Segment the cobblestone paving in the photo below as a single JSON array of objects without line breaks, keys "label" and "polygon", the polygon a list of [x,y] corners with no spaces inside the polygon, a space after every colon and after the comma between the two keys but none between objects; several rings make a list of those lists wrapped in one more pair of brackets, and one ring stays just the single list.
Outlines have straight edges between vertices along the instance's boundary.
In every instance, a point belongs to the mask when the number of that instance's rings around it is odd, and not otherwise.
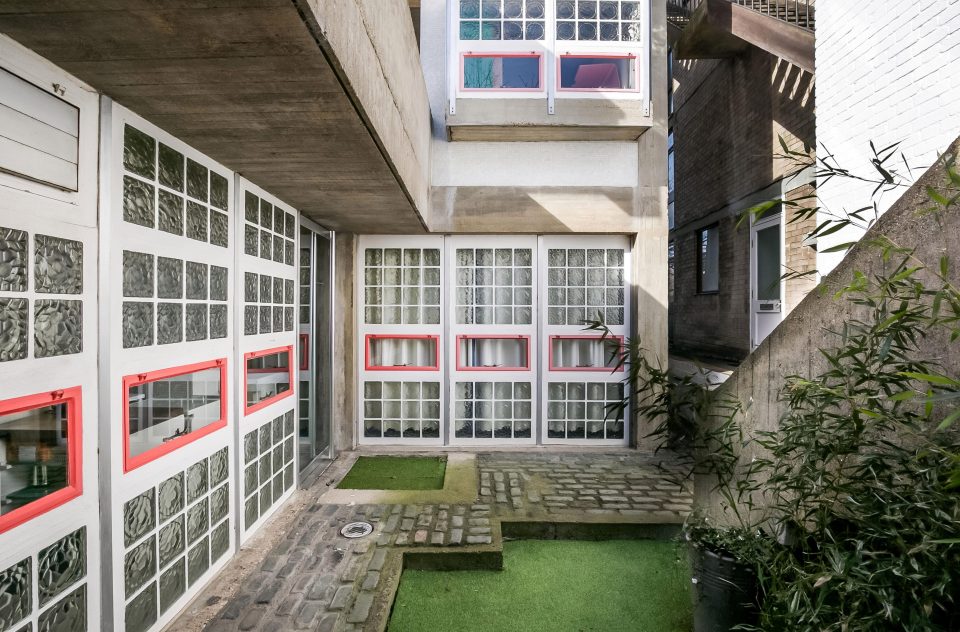
[{"label": "cobblestone paving", "polygon": [[[690,483],[680,483],[676,468],[664,467],[661,459],[635,453],[603,454],[562,453],[532,454],[505,452],[479,454],[480,487],[477,501],[471,504],[401,505],[310,505],[298,516],[284,539],[270,551],[258,569],[245,579],[237,592],[206,629],[214,632],[262,630],[290,630],[351,631],[364,629],[379,594],[388,588],[380,578],[391,547],[462,547],[466,550],[492,545],[500,519],[574,520],[593,515],[592,521],[615,516],[618,521],[679,522],[692,506]],[[355,454],[344,454],[309,492],[319,497],[330,479],[340,480],[354,460]],[[374,523],[374,534],[360,540],[349,540],[338,535],[343,524],[362,519]]]}]

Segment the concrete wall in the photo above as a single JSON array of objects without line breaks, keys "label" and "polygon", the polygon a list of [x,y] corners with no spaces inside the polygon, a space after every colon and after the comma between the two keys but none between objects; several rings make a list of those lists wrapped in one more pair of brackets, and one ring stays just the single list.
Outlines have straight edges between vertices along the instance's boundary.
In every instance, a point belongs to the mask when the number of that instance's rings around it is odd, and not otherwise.
[{"label": "concrete wall", "polygon": [[[750,206],[782,195],[809,181],[809,174],[795,180],[783,180],[804,167],[777,156],[783,153],[780,138],[794,151],[814,150],[813,75],[754,46],[735,58],[715,60],[678,60],[674,62],[674,113],[672,117],[675,153],[675,226],[671,233],[675,248],[675,289],[670,311],[671,348],[682,355],[740,360],[750,352],[750,227],[736,227],[739,214]],[[697,230],[716,224],[720,234],[720,289],[717,293],[698,294]],[[805,250],[813,251],[799,243],[813,227],[806,224],[786,226],[786,265],[808,266]],[[787,308],[796,304],[799,283],[789,282],[787,289]],[[809,187],[790,194],[795,198]]]},{"label": "concrete wall", "polygon": [[[794,374],[814,376],[826,369],[826,362],[818,349],[836,346],[838,339],[830,330],[837,331],[858,313],[848,300],[834,298],[832,292],[821,293],[816,291],[808,294],[791,314],[762,344],[745,359],[721,388],[726,392],[736,396],[746,409],[740,419],[746,439],[760,431],[775,430],[787,407],[779,398],[786,376]],[[884,235],[902,246],[916,249],[915,256],[927,267],[938,268],[940,257],[946,254],[952,258],[951,275],[954,284],[960,283],[960,271],[956,264],[956,253],[960,251],[960,215],[953,211],[937,216],[917,212],[932,205],[926,191],[927,185],[942,191],[947,180],[943,167],[935,166],[902,196],[867,234],[876,236]],[[861,243],[853,248],[846,257],[821,283],[829,285],[847,284],[852,280],[854,271],[861,271],[869,277],[883,271],[886,265],[876,249]],[[939,359],[947,374],[960,375],[960,355],[957,351],[957,343],[950,343],[945,335],[934,335],[922,342],[922,350],[926,357]],[[711,491],[715,482],[706,477],[696,479],[696,496],[700,505],[714,513],[717,520],[725,520],[719,497]],[[741,462],[750,462],[757,447],[748,443],[740,452]],[[960,139],[949,150],[955,155],[960,149]]]},{"label": "concrete wall", "polygon": [[357,371],[355,353],[356,344],[355,287],[356,235],[349,233],[337,232],[334,257],[335,275],[334,335],[332,346],[334,372],[332,393],[334,417],[331,421],[333,444],[336,451],[353,449],[356,445],[356,397]]},{"label": "concrete wall", "polygon": [[[862,174],[877,175],[869,164],[871,140],[880,148],[899,142],[916,176],[930,165],[960,131],[960,72],[960,3],[941,0],[918,0],[906,3],[895,0],[876,0],[868,6],[850,2],[823,2],[817,7],[816,60],[818,77],[817,112],[817,137],[819,144],[835,156],[841,165]],[[820,195],[824,205],[834,211],[852,210],[869,201],[870,185],[845,181],[821,182]],[[823,238],[820,249],[857,239],[862,232],[851,229]],[[825,275],[842,257],[842,253],[819,255],[818,267]],[[886,210],[900,194],[896,191],[880,199],[880,211]]]}]

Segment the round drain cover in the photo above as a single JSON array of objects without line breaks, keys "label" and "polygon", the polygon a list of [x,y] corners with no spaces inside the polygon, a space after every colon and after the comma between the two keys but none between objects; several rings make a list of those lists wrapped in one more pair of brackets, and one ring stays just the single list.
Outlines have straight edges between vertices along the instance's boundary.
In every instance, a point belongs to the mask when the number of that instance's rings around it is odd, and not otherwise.
[{"label": "round drain cover", "polygon": [[345,537],[351,539],[360,538],[368,535],[373,532],[373,527],[371,523],[363,521],[359,521],[357,522],[352,522],[347,524],[340,530],[340,534]]}]

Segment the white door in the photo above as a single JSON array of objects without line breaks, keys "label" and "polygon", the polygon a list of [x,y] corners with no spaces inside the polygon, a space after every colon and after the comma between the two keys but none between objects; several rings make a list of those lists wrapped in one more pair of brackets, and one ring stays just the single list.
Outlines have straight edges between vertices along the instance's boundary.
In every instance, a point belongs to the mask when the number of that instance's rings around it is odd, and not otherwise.
[{"label": "white door", "polygon": [[782,214],[778,213],[752,223],[751,232],[751,336],[752,347],[756,348],[776,327],[783,320],[783,280],[783,249]]}]

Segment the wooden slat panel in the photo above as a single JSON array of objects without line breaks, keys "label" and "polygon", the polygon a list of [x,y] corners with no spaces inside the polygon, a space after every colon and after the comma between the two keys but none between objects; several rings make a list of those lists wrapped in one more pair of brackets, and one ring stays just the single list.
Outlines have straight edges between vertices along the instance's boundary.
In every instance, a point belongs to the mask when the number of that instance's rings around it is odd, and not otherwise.
[{"label": "wooden slat panel", "polygon": [[78,138],[25,114],[0,103],[0,136],[12,140],[75,164],[78,160]]},{"label": "wooden slat panel", "polygon": [[76,164],[56,157],[12,140],[0,136],[0,171],[5,171],[72,191],[78,190],[78,173]]},{"label": "wooden slat panel", "polygon": [[43,122],[75,137],[79,135],[79,110],[74,106],[64,101],[36,86],[0,68],[0,103]]}]

